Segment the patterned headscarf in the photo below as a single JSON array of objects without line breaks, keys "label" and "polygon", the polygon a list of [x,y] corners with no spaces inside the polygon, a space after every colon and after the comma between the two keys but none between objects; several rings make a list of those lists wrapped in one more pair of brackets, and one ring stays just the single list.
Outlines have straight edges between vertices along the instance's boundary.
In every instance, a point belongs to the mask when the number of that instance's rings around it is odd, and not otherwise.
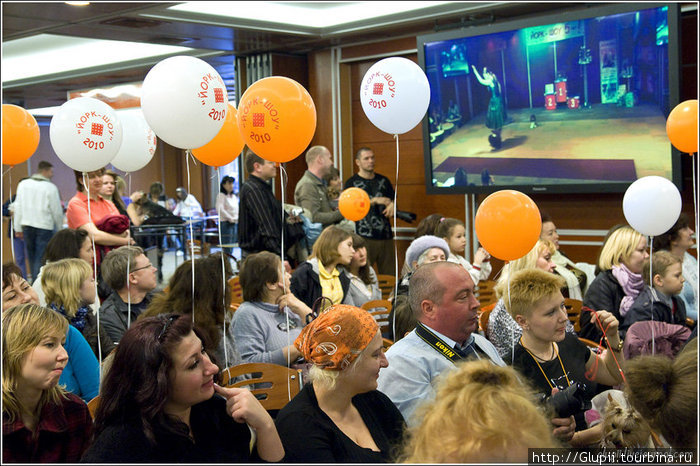
[{"label": "patterned headscarf", "polygon": [[349,366],[366,347],[375,336],[379,328],[377,323],[369,312],[354,306],[340,304],[331,306],[305,327],[294,343],[306,360],[325,370],[342,370]]}]

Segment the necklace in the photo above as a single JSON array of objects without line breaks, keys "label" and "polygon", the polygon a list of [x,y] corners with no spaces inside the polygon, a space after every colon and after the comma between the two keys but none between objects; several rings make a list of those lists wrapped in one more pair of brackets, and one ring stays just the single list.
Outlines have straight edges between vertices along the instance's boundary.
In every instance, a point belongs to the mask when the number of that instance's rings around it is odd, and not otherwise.
[{"label": "necklace", "polygon": [[[522,343],[522,336],[519,341],[521,345],[528,353],[533,359],[537,365],[546,381],[551,389],[555,388],[547,376],[540,364],[537,357]],[[564,375],[567,382],[567,386],[572,385],[568,378],[568,376],[560,356],[558,351],[556,349],[552,341],[552,352],[556,353],[557,359],[558,359]]]}]

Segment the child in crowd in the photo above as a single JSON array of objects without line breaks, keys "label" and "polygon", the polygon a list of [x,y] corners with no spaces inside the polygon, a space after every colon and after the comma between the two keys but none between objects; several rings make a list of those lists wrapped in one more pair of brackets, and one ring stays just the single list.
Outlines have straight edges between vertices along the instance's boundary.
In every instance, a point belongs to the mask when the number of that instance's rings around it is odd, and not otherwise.
[{"label": "child in crowd", "polygon": [[[684,303],[679,295],[683,288],[684,280],[682,273],[682,259],[667,251],[659,251],[653,253],[652,257],[645,260],[643,265],[642,276],[646,286],[637,297],[620,327],[620,332],[623,337],[634,322],[654,320],[674,324],[685,325],[686,317],[686,311]],[[651,272],[653,276],[653,281],[649,279]]]},{"label": "child in crowd", "polygon": [[436,232],[436,236],[443,238],[448,244],[450,249],[450,253],[447,261],[456,263],[462,265],[469,273],[476,286],[480,280],[487,280],[492,270],[490,262],[490,256],[484,248],[479,247],[474,256],[474,260],[471,265],[463,256],[466,246],[465,228],[463,223],[459,220],[454,218],[443,218],[437,227]]}]

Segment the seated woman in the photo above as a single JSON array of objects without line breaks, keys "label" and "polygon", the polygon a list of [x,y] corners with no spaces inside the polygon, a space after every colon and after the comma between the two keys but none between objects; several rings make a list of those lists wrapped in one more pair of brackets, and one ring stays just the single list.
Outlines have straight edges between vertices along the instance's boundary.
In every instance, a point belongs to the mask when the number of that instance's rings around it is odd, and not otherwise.
[{"label": "seated woman", "polygon": [[3,462],[42,463],[77,462],[89,444],[92,427],[92,420],[86,405],[80,398],[67,392],[57,384],[69,358],[63,346],[68,328],[67,322],[52,311],[35,304],[21,304],[3,312],[2,320],[3,420]]},{"label": "seated woman", "polygon": [[[138,319],[169,313],[176,313],[194,315],[194,322],[207,336],[212,348],[210,351],[225,367],[240,364],[242,360],[236,348],[230,323],[231,315],[229,310],[230,292],[228,281],[232,275],[229,261],[225,260],[223,270],[222,265],[221,252],[201,258],[195,258],[194,273],[193,277],[191,260],[186,261],[178,266],[171,278],[166,292],[155,295],[147,309],[142,312]],[[195,283],[193,290],[193,279]]]},{"label": "seated woman", "polygon": [[[59,383],[67,391],[81,397],[86,403],[98,395],[99,385],[99,364],[87,341],[75,327],[68,325],[64,347],[70,357],[60,376]],[[3,278],[3,295],[2,308],[3,312],[15,306],[22,304],[32,304],[39,305],[39,300],[33,288],[22,278],[20,268],[13,263],[7,263],[2,266]]]},{"label": "seated woman", "polygon": [[360,307],[365,303],[369,301],[382,299],[381,289],[379,288],[377,276],[374,270],[368,262],[367,257],[366,240],[362,237],[354,233],[351,233],[355,253],[347,269],[350,276],[350,286],[348,292],[350,302],[354,305]]},{"label": "seated woman", "polygon": [[[618,321],[610,312],[602,310],[595,312],[595,319],[605,328],[609,347],[604,358],[595,354],[575,336],[565,331],[568,319],[561,290],[565,283],[561,277],[536,269],[517,271],[511,278],[510,300],[504,301],[508,312],[522,328],[522,336],[515,346],[512,364],[535,388],[538,392],[547,397],[554,394],[556,390],[563,390],[577,384],[585,402],[590,402],[597,390],[597,383],[613,386],[622,383],[621,366],[623,362],[622,343],[618,333]],[[570,441],[573,447],[582,447],[599,443],[603,433],[603,423],[588,428],[584,415],[585,408],[581,407],[573,413],[576,423],[576,432]],[[561,413],[557,413],[557,417],[562,417]]]},{"label": "seated woman", "polygon": [[92,313],[89,307],[96,300],[96,289],[92,269],[82,259],[69,258],[46,264],[43,269],[42,278],[42,287],[45,293],[46,306],[64,316],[70,324],[81,332],[98,358],[103,359],[116,347],[104,328],[97,325],[97,316]]},{"label": "seated woman", "polygon": [[287,461],[300,463],[319,462],[328,464],[339,463],[374,463],[391,461],[392,449],[400,443],[405,423],[400,413],[387,396],[376,390],[379,371],[388,364],[383,352],[382,337],[375,319],[366,310],[346,305],[333,305],[305,327],[294,343],[307,361],[314,363],[308,374],[312,381],[280,411],[276,419],[276,425],[285,448]]},{"label": "seated woman", "polygon": [[248,255],[241,266],[239,278],[244,301],[232,316],[231,325],[235,343],[244,363],[271,363],[286,366],[295,362],[301,354],[291,342],[298,336],[312,314],[311,309],[289,292],[289,274],[285,272],[279,256],[267,251]]},{"label": "seated woman", "polygon": [[[605,310],[613,314],[618,321],[622,322],[634,301],[645,286],[641,274],[644,260],[649,257],[646,237],[628,226],[624,225],[613,228],[603,245],[598,261],[598,267],[600,271],[588,288],[583,300],[583,305],[594,310]],[[602,339],[602,331],[591,318],[592,314],[588,312],[582,312],[580,320],[581,329],[578,336],[597,342]]]},{"label": "seated woman", "polygon": [[[92,242],[87,232],[81,229],[74,229],[66,228],[55,233],[49,241],[46,248],[43,260],[43,264],[38,275],[32,285],[39,298],[39,301],[42,306],[46,304],[45,298],[41,283],[44,266],[48,263],[68,258],[79,258],[86,262],[89,266],[93,267],[93,247]],[[99,311],[100,304],[99,300],[95,300],[95,302],[90,306],[95,314]],[[98,268],[98,288],[102,285],[99,279],[100,271]]]},{"label": "seated woman", "polygon": [[[249,462],[257,457],[266,461],[279,461],[285,455],[272,419],[248,389],[222,388],[215,383],[219,370],[209,357],[206,333],[193,326],[191,315],[167,314],[156,317],[141,319],[129,328],[121,340],[103,386],[95,419],[95,440],[81,460],[90,463],[159,463],[192,462],[202,463],[225,462]],[[257,455],[251,453],[251,429],[255,431],[257,438]]]},{"label": "seated woman", "polygon": [[[522,334],[522,329],[509,314],[503,301],[508,299],[508,279],[515,273],[521,270],[538,269],[554,274],[557,266],[552,262],[551,257],[555,250],[554,245],[547,240],[538,240],[532,250],[522,258],[507,263],[502,270],[495,290],[499,300],[489,315],[486,333],[487,338],[491,341],[498,351],[500,356],[512,355],[514,346]],[[574,333],[573,323],[567,322],[567,332]],[[568,290],[565,286],[562,291]]]},{"label": "seated woman", "polygon": [[583,300],[583,293],[586,289],[587,276],[585,272],[577,268],[575,264],[560,250],[559,237],[556,226],[549,214],[543,213],[541,218],[542,226],[540,239],[552,241],[556,249],[552,256],[552,260],[557,266],[555,273],[562,276],[566,281],[569,298]]},{"label": "seated woman", "polygon": [[641,356],[629,361],[625,369],[626,383],[625,392],[630,403],[655,430],[674,448],[697,448],[697,403],[698,348],[697,341],[692,341],[672,360],[664,356]]},{"label": "seated woman", "polygon": [[408,463],[489,463],[528,462],[528,448],[555,448],[559,446],[552,436],[551,424],[543,412],[534,392],[518,375],[514,368],[495,366],[487,360],[465,362],[459,365],[457,370],[449,371],[438,383],[435,399],[419,408],[422,421],[408,431],[401,460]]},{"label": "seated woman", "polygon": [[350,284],[350,276],[343,266],[350,265],[354,252],[352,238],[349,232],[338,227],[331,225],[323,230],[314,244],[310,258],[296,268],[291,277],[291,292],[309,307],[313,309],[315,301],[322,296],[327,298],[334,304],[349,303],[348,291]]},{"label": "seated woman", "polygon": [[685,213],[681,213],[675,225],[667,232],[654,238],[654,251],[661,250],[669,251],[676,256],[682,259],[682,273],[685,280],[680,297],[684,301],[687,315],[690,318],[696,321],[698,320],[698,261],[694,256],[686,251],[694,246],[693,231],[690,227],[689,218]]}]

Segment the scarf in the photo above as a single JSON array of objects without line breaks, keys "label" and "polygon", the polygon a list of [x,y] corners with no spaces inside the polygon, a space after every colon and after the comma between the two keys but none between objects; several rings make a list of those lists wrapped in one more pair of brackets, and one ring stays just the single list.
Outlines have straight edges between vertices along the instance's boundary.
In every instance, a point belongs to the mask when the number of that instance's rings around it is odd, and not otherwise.
[{"label": "scarf", "polygon": [[620,315],[624,317],[628,312],[634,301],[644,287],[644,283],[641,274],[637,274],[630,271],[623,263],[612,267],[612,274],[621,286],[626,296],[622,300],[619,307]]},{"label": "scarf", "polygon": [[74,317],[70,318],[67,314],[63,306],[63,305],[58,306],[52,303],[48,306],[55,311],[61,314],[68,319],[70,324],[76,328],[82,333],[86,325],[87,321],[87,316],[90,309],[88,306],[82,306],[78,308]]}]

